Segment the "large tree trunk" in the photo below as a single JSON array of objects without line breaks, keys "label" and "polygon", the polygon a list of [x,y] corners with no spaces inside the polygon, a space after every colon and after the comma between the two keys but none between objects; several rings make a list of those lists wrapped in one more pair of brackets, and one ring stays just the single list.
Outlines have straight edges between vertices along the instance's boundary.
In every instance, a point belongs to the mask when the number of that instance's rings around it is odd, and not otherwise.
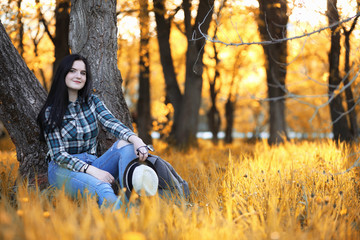
[{"label": "large tree trunk", "polygon": [[[283,142],[286,135],[285,106],[284,98],[285,92],[286,65],[287,51],[287,42],[285,41],[281,43],[268,45],[263,45],[264,52],[266,56],[266,71],[267,75],[268,97],[270,100],[269,104],[270,110],[270,131],[269,144],[275,144]],[[277,39],[285,38],[287,34],[287,25],[288,21],[287,10],[287,2],[284,0],[258,0],[260,9],[259,21],[258,21],[260,36],[265,41],[271,40],[273,38]]]},{"label": "large tree trunk", "polygon": [[56,0],[56,7],[55,11],[56,27],[54,41],[54,47],[55,45],[54,52],[55,60],[53,64],[53,72],[54,74],[56,70],[62,59],[66,56],[70,54],[69,47],[69,29],[70,17],[69,13],[70,7],[70,0]]},{"label": "large tree trunk", "polygon": [[[339,71],[340,51],[340,32],[337,28],[337,26],[331,27],[331,46],[329,56],[329,88],[328,90],[330,102],[330,111],[332,123],[333,128],[334,140],[347,141],[351,140],[351,136],[350,131],[346,117],[340,115],[344,114],[344,108],[342,104],[343,100],[341,94],[333,95],[336,93],[334,91],[338,88],[341,82],[341,79]],[[337,8],[337,0],[327,0],[327,14],[328,20],[330,25],[339,21],[339,16]]]},{"label": "large tree trunk", "polygon": [[38,174],[38,182],[42,188],[47,184],[47,162],[45,161],[46,149],[46,144],[39,141],[39,129],[36,120],[38,114],[46,98],[46,92],[34,75],[28,68],[23,60],[11,42],[2,24],[0,22],[0,119],[4,124],[12,140],[16,147],[17,158],[19,162],[19,170],[21,175],[29,177],[30,182],[35,181],[35,175]]},{"label": "large tree trunk", "polygon": [[150,132],[151,132],[152,126],[150,103],[150,67],[149,44],[149,25],[148,4],[148,0],[139,0],[140,8],[139,21],[140,19],[140,33],[139,70],[139,96],[137,106],[137,125],[139,136],[146,144],[151,144],[152,140]]},{"label": "large tree trunk", "polygon": [[200,37],[201,35],[198,28],[198,23],[203,23],[201,29],[204,34],[207,34],[210,23],[212,19],[212,14],[206,15],[210,12],[214,2],[213,0],[200,0],[196,19],[194,25],[191,24],[191,5],[189,0],[184,0],[183,5],[186,36],[188,41],[188,46],[186,56],[186,74],[184,95],[182,101],[179,120],[175,134],[176,142],[180,148],[186,148],[197,145],[196,135],[198,128],[199,111],[201,102],[202,88],[203,80],[202,76],[203,70],[203,58],[205,39]]},{"label": "large tree trunk", "polygon": [[[123,96],[122,87],[122,80],[120,72],[117,66],[117,43],[116,10],[116,0],[101,1],[93,0],[86,1],[76,0],[71,0],[70,24],[69,43],[72,53],[78,53],[84,56],[88,59],[91,68],[91,72],[94,82],[94,89],[97,95],[101,98],[112,113],[127,126],[133,130],[131,116]],[[108,149],[115,140],[111,135],[102,131],[99,138],[98,154],[101,154]]]}]

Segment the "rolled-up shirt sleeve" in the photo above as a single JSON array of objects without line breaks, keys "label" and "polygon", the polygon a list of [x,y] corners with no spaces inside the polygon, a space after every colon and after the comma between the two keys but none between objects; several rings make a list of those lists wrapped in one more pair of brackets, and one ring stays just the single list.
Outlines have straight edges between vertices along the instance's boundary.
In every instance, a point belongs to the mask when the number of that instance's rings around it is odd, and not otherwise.
[{"label": "rolled-up shirt sleeve", "polygon": [[92,97],[96,107],[96,110],[97,118],[102,125],[106,128],[106,130],[113,134],[114,134],[115,137],[128,141],[129,137],[136,134],[133,131],[126,126],[112,114],[104,104],[97,96],[93,95]]},{"label": "rolled-up shirt sleeve", "polygon": [[46,132],[45,137],[49,150],[48,155],[58,164],[63,167],[73,171],[80,171],[80,170],[86,163],[83,161],[71,155],[67,152],[66,151],[59,131],[57,127],[49,132]]}]

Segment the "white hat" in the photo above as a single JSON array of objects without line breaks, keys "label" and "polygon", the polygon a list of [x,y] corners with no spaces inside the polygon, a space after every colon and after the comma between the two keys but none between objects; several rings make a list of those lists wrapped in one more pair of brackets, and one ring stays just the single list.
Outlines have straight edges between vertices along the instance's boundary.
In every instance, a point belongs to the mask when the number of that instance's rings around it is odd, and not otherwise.
[{"label": "white hat", "polygon": [[123,183],[126,190],[126,194],[129,199],[132,189],[134,189],[140,196],[143,190],[147,196],[154,196],[158,189],[159,181],[158,176],[152,163],[148,161],[140,162],[137,158],[131,162],[127,165],[123,178]]},{"label": "white hat", "polygon": [[132,177],[132,181],[133,189],[140,195],[143,190],[147,196],[154,196],[156,193],[158,189],[159,180],[157,175],[155,171],[150,167],[145,165],[140,165],[135,168]]}]

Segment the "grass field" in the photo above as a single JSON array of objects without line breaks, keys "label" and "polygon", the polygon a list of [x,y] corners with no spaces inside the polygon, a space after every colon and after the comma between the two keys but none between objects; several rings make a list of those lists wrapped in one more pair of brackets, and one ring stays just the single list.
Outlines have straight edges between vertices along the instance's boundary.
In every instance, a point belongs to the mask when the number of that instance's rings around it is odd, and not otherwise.
[{"label": "grass field", "polygon": [[41,191],[19,183],[15,194],[14,185],[17,178],[17,165],[15,151],[0,151],[0,184],[1,188],[0,211],[0,239],[161,239],[339,239],[360,239],[360,192],[358,166],[346,172],[360,157],[360,152],[357,145],[351,147],[325,140],[320,142],[305,141],[297,143],[289,142],[272,148],[265,142],[250,144],[238,142],[230,146],[213,146],[210,142],[200,141],[200,148],[184,154],[168,148],[165,143],[155,142],[156,153],[171,163],[178,172],[190,184],[191,198],[189,202],[178,204],[155,197],[149,198],[142,198],[139,206],[132,208],[127,215],[123,210],[113,212],[109,209],[98,208],[95,198],[83,198],[73,200],[64,195],[64,191],[49,189]]}]

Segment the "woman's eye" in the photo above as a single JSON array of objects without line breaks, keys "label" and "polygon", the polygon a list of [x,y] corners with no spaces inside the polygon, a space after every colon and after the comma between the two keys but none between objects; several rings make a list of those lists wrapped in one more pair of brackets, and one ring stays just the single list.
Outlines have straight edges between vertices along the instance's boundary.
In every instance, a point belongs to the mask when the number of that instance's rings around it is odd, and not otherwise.
[{"label": "woman's eye", "polygon": [[86,76],[86,72],[81,72],[81,75]]},{"label": "woman's eye", "polygon": [[75,69],[70,69],[70,71],[68,72],[74,73],[75,71]]}]

